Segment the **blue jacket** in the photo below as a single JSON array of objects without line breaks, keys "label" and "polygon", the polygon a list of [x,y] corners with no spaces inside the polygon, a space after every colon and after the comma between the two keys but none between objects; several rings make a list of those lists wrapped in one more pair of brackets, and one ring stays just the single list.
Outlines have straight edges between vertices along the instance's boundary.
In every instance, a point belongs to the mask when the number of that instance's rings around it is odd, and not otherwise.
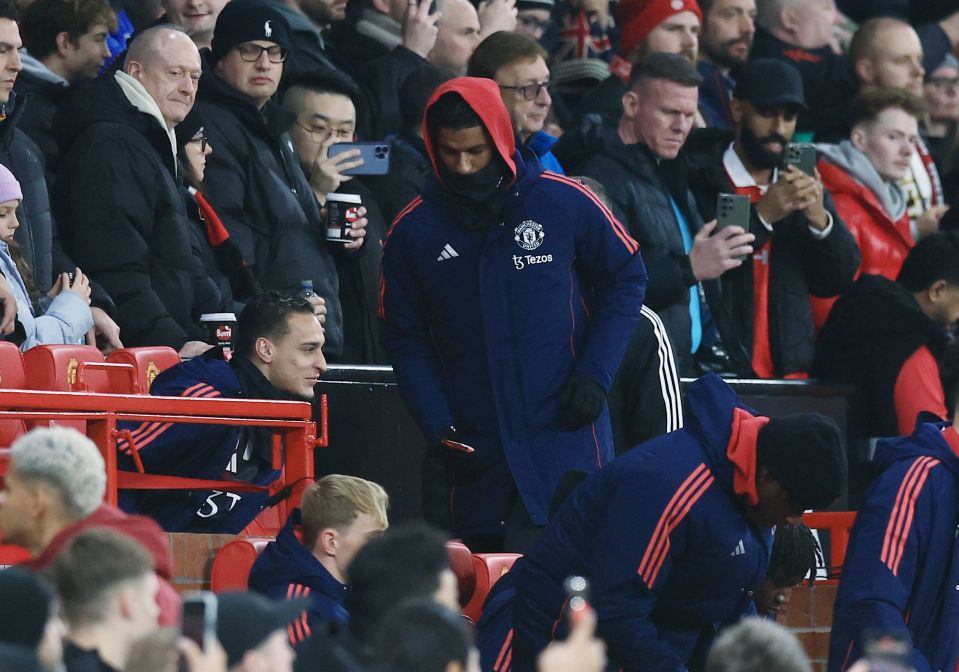
[{"label": "blue jacket", "polygon": [[[727,455],[735,407],[754,414],[740,403],[733,391],[715,375],[708,375],[688,387],[686,427],[637,446],[588,478],[574,491],[533,549],[495,586],[486,608],[503,610],[499,591],[515,590],[512,602],[512,668],[518,672],[533,668],[534,655],[562,632],[563,580],[572,574],[585,576],[590,582],[591,602],[598,615],[598,633],[606,642],[609,660],[614,667],[649,672],[684,671],[692,658],[702,653],[721,624],[756,612],[752,599],[766,573],[771,545],[771,529],[755,527],[745,519],[746,506],[733,490],[734,467]],[[489,670],[508,645],[491,646],[485,632],[498,629],[484,614],[477,628],[484,668]]]},{"label": "blue jacket", "polygon": [[307,612],[306,628],[302,623],[295,623],[291,632],[295,645],[309,636],[319,623],[330,622],[345,624],[349,622],[349,612],[344,608],[347,586],[337,581],[295,535],[293,527],[300,524],[300,509],[293,511],[274,542],[270,542],[256,560],[251,570],[248,583],[250,589],[264,594],[276,600],[291,599],[297,597],[310,597],[311,604]]},{"label": "blue jacket", "polygon": [[700,60],[697,67],[699,72],[703,78],[703,82],[699,88],[699,110],[708,127],[726,129],[732,129],[732,121],[730,117],[729,102],[736,82],[729,76],[724,74],[713,64]]},{"label": "blue jacket", "polygon": [[591,192],[576,182],[544,170],[527,148],[516,150],[514,136],[497,91],[488,81],[461,77],[439,88],[433,98],[461,88],[491,132],[498,152],[516,177],[503,194],[499,226],[468,229],[455,217],[455,202],[434,175],[429,178],[422,195],[401,212],[391,228],[383,253],[380,314],[385,344],[407,406],[427,437],[449,424],[477,451],[471,455],[453,454],[451,508],[456,533],[500,531],[514,480],[533,522],[545,525],[549,500],[562,474],[569,469],[594,471],[614,457],[607,410],[594,423],[573,432],[559,426],[559,401],[571,374],[582,374],[608,389],[638,320],[647,277],[636,243]]},{"label": "blue jacket", "polygon": [[565,174],[561,164],[551,150],[558,141],[558,138],[545,132],[540,130],[530,136],[525,145],[536,155],[544,169],[552,171],[559,174]]},{"label": "blue jacket", "polygon": [[920,423],[912,435],[879,441],[875,460],[883,471],[870,488],[855,521],[843,567],[834,615],[828,669],[832,672],[846,669],[862,655],[863,636],[869,630],[908,633],[914,645],[912,664],[918,672],[955,670],[959,661],[959,541],[956,534],[959,523],[959,458],[942,436],[943,425]]},{"label": "blue jacket", "polygon": [[[260,431],[229,425],[145,422],[141,423],[119,422],[118,430],[130,430],[146,473],[206,479],[235,479],[265,486],[275,480],[280,472],[272,469],[269,457],[265,455]],[[227,493],[216,490],[140,491],[121,491],[120,505],[123,510],[153,517],[167,532],[238,533],[256,517],[267,499],[266,492]],[[242,383],[233,365],[222,360],[195,358],[163,371],[152,383],[150,392],[154,395],[200,398],[263,398]],[[125,471],[137,471],[127,438],[117,440],[118,468]],[[255,371],[250,376],[260,376],[263,384],[270,385],[252,365],[247,365]]]}]

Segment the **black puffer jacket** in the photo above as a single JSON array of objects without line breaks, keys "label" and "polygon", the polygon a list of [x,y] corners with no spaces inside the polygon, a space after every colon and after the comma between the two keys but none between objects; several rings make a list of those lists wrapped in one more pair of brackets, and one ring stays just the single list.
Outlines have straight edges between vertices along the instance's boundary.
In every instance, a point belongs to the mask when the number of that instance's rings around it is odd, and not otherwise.
[{"label": "black puffer jacket", "polygon": [[[295,118],[270,100],[261,111],[247,98],[224,82],[206,62],[195,105],[202,111],[207,138],[214,152],[207,159],[204,178],[204,194],[219,214],[223,223],[264,289],[297,290],[303,280],[312,280],[315,292],[325,299],[327,307],[325,353],[338,357],[343,347],[343,321],[336,265],[326,238],[319,205],[304,173],[298,163],[287,132]],[[241,294],[239,287],[233,287],[235,299],[246,302],[250,297]]]},{"label": "black puffer jacket", "polygon": [[[836,211],[829,194],[825,192],[824,205],[833,217],[833,229],[824,240],[816,240],[808,229],[809,223],[801,213],[795,213],[774,224],[774,235],[760,222],[753,206],[749,230],[757,237],[753,247],[757,250],[771,239],[769,266],[769,334],[771,353],[777,377],[799,372],[808,372],[813,360],[815,338],[809,296],[830,297],[844,292],[851,286],[860,258],[858,248]],[[733,132],[719,129],[702,129],[691,134],[682,152],[689,162],[690,186],[703,219],[715,219],[716,198],[719,193],[733,193],[733,187],[723,166],[723,154],[733,140]],[[731,316],[735,336],[751,357],[753,350],[753,264],[746,263],[722,275],[720,282],[724,303]],[[723,338],[728,351],[735,350]]]},{"label": "black puffer jacket", "polygon": [[54,117],[54,134],[63,153],[54,196],[54,210],[62,228],[63,245],[86,273],[103,285],[117,304],[117,319],[125,346],[165,345],[179,349],[187,340],[202,339],[202,332],[191,316],[195,306],[195,283],[198,272],[193,262],[186,214],[176,178],[176,165],[169,137],[157,118],[136,109],[129,101],[111,72],[72,94]]},{"label": "black puffer jacket", "polygon": [[26,69],[17,76],[15,90],[28,107],[29,111],[19,122],[19,127],[37,146],[42,153],[46,166],[46,176],[49,189],[53,188],[55,174],[60,158],[60,150],[53,136],[52,126],[55,113],[67,96],[69,90],[66,84],[45,79]]},{"label": "black puffer jacket", "polygon": [[645,145],[624,145],[614,128],[606,127],[601,133],[601,141],[593,146],[589,157],[567,172],[571,175],[584,175],[597,180],[604,186],[613,205],[613,212],[638,242],[648,275],[645,304],[657,312],[665,325],[672,344],[677,365],[682,375],[694,374],[691,350],[691,324],[689,312],[689,289],[696,283],[669,198],[670,194],[684,215],[693,236],[704,224],[686,184],[685,166],[681,160],[663,161],[657,165],[656,159]]},{"label": "black puffer jacket", "polygon": [[947,340],[946,331],[924,314],[916,300],[904,286],[880,276],[864,274],[854,284],[852,288],[835,303],[817,341],[813,374],[818,377],[855,386],[856,417],[862,425],[858,430],[866,432],[868,436],[897,436],[899,432],[894,396],[896,381],[903,365],[920,347],[927,346],[937,360],[941,359]]}]

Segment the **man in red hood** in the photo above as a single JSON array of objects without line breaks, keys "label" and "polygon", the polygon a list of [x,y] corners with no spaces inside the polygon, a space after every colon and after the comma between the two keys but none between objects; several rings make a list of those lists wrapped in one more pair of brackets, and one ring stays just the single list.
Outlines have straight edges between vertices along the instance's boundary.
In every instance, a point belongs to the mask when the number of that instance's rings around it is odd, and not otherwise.
[{"label": "man in red hood", "polygon": [[70,428],[42,428],[33,430],[13,444],[10,463],[0,495],[0,534],[4,542],[25,547],[33,557],[22,566],[34,571],[44,570],[75,536],[90,528],[108,528],[139,543],[151,555],[160,584],[157,596],[161,625],[171,625],[179,622],[180,599],[170,584],[172,562],[167,537],[155,522],[146,517],[128,515],[103,502],[106,483],[106,472],[103,459],[92,441]]},{"label": "man in red hood", "polygon": [[407,404],[431,444],[424,481],[425,511],[432,523],[448,526],[475,548],[523,550],[546,522],[549,499],[567,469],[594,471],[614,457],[605,396],[640,313],[647,278],[636,242],[587,187],[544,169],[530,150],[518,145],[496,84],[488,79],[459,78],[439,86],[427,106],[423,134],[434,171],[422,194],[397,215],[384,247],[380,308],[385,344]]}]

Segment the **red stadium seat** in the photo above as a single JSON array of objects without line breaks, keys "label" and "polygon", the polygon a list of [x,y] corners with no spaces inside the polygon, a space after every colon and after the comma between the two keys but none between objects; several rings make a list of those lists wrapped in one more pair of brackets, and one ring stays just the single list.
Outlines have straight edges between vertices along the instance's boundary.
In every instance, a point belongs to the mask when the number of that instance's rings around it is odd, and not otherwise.
[{"label": "red stadium seat", "polygon": [[[20,350],[15,344],[5,341],[0,341],[0,389],[23,389],[25,385],[25,379],[22,356]],[[15,439],[27,431],[24,422],[19,419],[0,419],[0,448],[9,447]],[[0,466],[0,476],[3,472]]]},{"label": "red stadium seat", "polygon": [[447,541],[446,547],[451,569],[456,576],[458,582],[460,606],[465,608],[472,597],[476,587],[476,579],[473,566],[473,556],[469,549],[459,541]]},{"label": "red stadium seat", "polygon": [[137,373],[137,393],[148,394],[153,381],[159,373],[180,363],[180,358],[177,352],[172,348],[163,346],[149,347],[125,348],[112,353],[107,358],[108,363],[132,364]]},{"label": "red stadium seat", "polygon": [[[824,532],[828,532],[828,539],[829,557],[827,562],[828,566],[829,582],[836,582],[842,567],[849,540],[849,534],[855,520],[856,511],[839,511],[837,512],[813,512],[804,514],[803,521],[810,529],[819,531],[820,535]],[[820,538],[821,544],[824,539]]]},{"label": "red stadium seat", "polygon": [[250,571],[256,559],[272,538],[255,538],[251,537],[238,539],[230,542],[221,548],[216,554],[213,561],[211,571],[211,590],[217,593],[232,590],[246,590]]},{"label": "red stadium seat", "polygon": [[70,392],[82,391],[99,392],[107,392],[109,388],[108,377],[104,372],[95,372],[81,379],[79,375],[79,364],[84,363],[104,363],[104,357],[96,347],[84,345],[43,345],[34,347],[23,353],[23,358],[27,389]]},{"label": "red stadium seat", "polygon": [[475,578],[475,589],[471,598],[468,603],[463,609],[463,614],[474,623],[479,619],[486,599],[491,589],[500,578],[509,571],[516,560],[522,556],[518,554],[506,553],[473,554],[473,566]]}]

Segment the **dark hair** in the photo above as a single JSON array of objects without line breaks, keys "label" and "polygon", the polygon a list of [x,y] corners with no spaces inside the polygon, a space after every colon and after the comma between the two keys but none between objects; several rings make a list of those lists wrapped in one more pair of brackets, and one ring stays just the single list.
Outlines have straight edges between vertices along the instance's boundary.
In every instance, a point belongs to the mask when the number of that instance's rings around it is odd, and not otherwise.
[{"label": "dark hair", "polygon": [[462,616],[431,600],[422,598],[408,601],[390,610],[383,619],[373,638],[373,650],[375,659],[380,669],[392,672],[445,672],[449,663],[458,661],[465,670],[473,643],[473,635]]},{"label": "dark hair", "polygon": [[653,80],[663,80],[687,87],[698,87],[703,83],[703,78],[692,63],[684,57],[677,54],[657,52],[652,54],[633,67],[629,82],[629,90],[635,90],[643,83]]},{"label": "dark hair", "polygon": [[289,333],[289,316],[298,313],[313,314],[312,304],[306,299],[298,295],[288,292],[272,291],[256,296],[248,302],[238,318],[237,327],[237,344],[236,351],[239,356],[253,359],[256,340],[261,337],[276,341]]},{"label": "dark hair", "polygon": [[927,289],[938,280],[945,280],[947,284],[959,288],[959,232],[936,232],[919,241],[910,251],[901,268],[897,281],[911,292],[919,292]]},{"label": "dark hair", "polygon": [[824,564],[821,548],[811,530],[804,524],[795,527],[787,526],[777,526],[774,541],[766,576],[776,587],[782,588],[796,586],[808,574],[811,580],[815,578],[818,568]]},{"label": "dark hair", "polygon": [[108,608],[107,597],[110,590],[122,583],[138,579],[154,571],[154,561],[145,548],[132,539],[107,529],[92,529],[79,534],[55,558],[46,572],[61,600],[65,617],[72,627],[100,622],[105,617]]},{"label": "dark hair", "polygon": [[320,71],[316,72],[305,72],[283,82],[283,89],[281,93],[281,101],[286,101],[288,93],[294,88],[306,90],[318,94],[328,94],[345,96],[357,105],[360,94],[359,88],[349,78],[334,71]]},{"label": "dark hair", "polygon": [[450,566],[445,546],[445,537],[438,531],[423,523],[408,523],[389,529],[381,536],[372,540],[360,550],[348,568],[348,581],[351,588],[347,596],[346,607],[351,616],[351,630],[360,641],[368,641],[380,620],[391,607],[407,600],[417,598],[430,599],[439,587],[440,575]]},{"label": "dark hair", "polygon": [[453,78],[447,71],[430,64],[424,64],[416,69],[405,78],[399,88],[399,105],[404,129],[414,129],[421,126],[425,109],[430,98],[439,86]]},{"label": "dark hair", "polygon": [[432,134],[441,128],[456,130],[478,126],[485,129],[482,119],[465,100],[459,93],[451,91],[442,95],[428,110],[426,114],[428,128]]},{"label": "dark hair", "polygon": [[494,79],[496,73],[499,69],[513,63],[534,61],[538,56],[547,62],[548,58],[547,53],[539,43],[528,36],[512,32],[500,31],[492,34],[483,40],[476,48],[469,60],[467,76]]},{"label": "dark hair", "polygon": [[881,113],[888,109],[901,109],[913,117],[920,118],[925,112],[925,106],[922,100],[914,94],[902,89],[887,87],[877,87],[862,92],[854,99],[852,107],[852,125],[855,126],[862,123],[873,123]]},{"label": "dark hair", "polygon": [[20,20],[20,13],[14,0],[0,0],[0,19],[6,19],[11,20],[19,24]]},{"label": "dark hair", "polygon": [[97,24],[104,24],[111,32],[117,29],[117,17],[107,0],[34,0],[24,11],[20,31],[24,46],[33,57],[43,59],[57,50],[56,38],[59,33],[67,32],[70,40],[75,43]]}]

